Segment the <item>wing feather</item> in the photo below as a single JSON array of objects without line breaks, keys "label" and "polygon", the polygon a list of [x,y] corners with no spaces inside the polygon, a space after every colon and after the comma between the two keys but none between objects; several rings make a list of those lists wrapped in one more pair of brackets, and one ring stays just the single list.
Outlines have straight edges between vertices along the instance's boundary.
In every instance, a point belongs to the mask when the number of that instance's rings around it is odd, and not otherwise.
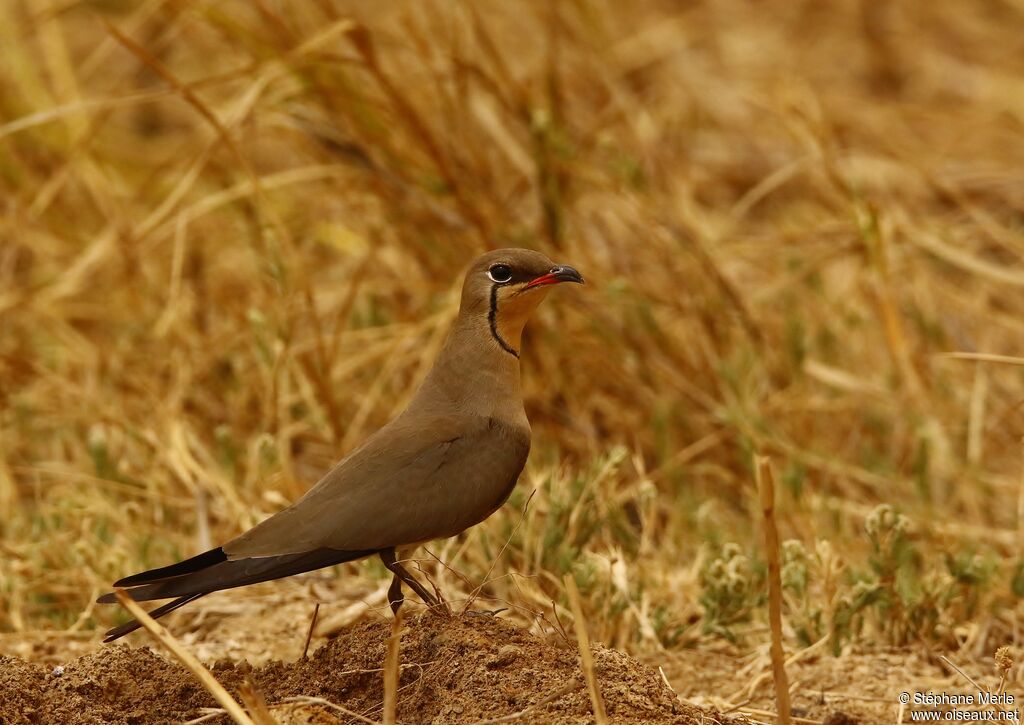
[{"label": "wing feather", "polygon": [[223,547],[229,559],[297,553],[323,547],[341,550],[376,550],[452,536],[485,519],[506,500],[524,466],[529,450],[529,431],[488,417],[459,415],[431,418],[396,419],[336,466],[300,500]]}]

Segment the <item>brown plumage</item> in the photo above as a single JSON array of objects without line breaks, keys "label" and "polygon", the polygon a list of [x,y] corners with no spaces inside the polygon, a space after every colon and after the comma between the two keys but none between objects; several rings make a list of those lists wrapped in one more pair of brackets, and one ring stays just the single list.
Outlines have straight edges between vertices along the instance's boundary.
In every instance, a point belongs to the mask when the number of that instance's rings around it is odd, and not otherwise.
[{"label": "brown plumage", "polygon": [[[544,254],[524,249],[504,249],[483,254],[469,267],[463,287],[459,314],[434,366],[405,410],[342,460],[297,502],[218,548],[176,564],[130,576],[114,583],[139,601],[175,598],[151,613],[159,617],[210,592],[288,576],[377,554],[394,575],[388,598],[396,612],[403,600],[401,584],[406,583],[430,606],[438,602],[396,559],[396,548],[405,550],[428,541],[453,536],[489,517],[508,498],[527,460],[531,434],[520,391],[519,350],[523,326],[554,283],[584,281],[574,268],[555,265]],[[135,620],[107,632],[105,641],[112,641],[139,627]],[[98,598],[102,604],[117,601],[110,592]]]}]

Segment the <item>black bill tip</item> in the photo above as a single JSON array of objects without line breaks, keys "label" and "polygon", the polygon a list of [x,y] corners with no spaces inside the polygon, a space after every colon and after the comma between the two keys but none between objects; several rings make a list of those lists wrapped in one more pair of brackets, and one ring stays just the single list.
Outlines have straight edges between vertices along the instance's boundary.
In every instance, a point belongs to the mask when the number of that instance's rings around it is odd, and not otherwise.
[{"label": "black bill tip", "polygon": [[572,282],[581,284],[585,283],[584,279],[580,273],[574,268],[567,265],[558,265],[551,270],[552,277],[560,282]]}]

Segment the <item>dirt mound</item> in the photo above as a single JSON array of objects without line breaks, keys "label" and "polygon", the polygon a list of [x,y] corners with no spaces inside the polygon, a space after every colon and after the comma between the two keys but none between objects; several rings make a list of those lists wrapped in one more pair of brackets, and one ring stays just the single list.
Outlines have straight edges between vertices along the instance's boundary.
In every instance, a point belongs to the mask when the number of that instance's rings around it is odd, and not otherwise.
[{"label": "dirt mound", "polygon": [[188,671],[147,649],[130,649],[126,646],[115,646],[84,656],[67,665],[49,669],[10,659],[0,660],[5,672],[0,678],[0,723],[130,723],[171,722],[180,720],[204,707],[217,706],[199,683]]},{"label": "dirt mound", "polygon": [[[593,721],[575,647],[563,642],[543,640],[507,622],[487,616],[446,617],[426,614],[410,618],[403,634],[398,719],[401,723],[472,723],[518,713],[517,723],[580,723]],[[69,724],[178,722],[203,715],[203,709],[217,706],[189,672],[147,649],[133,649],[123,645],[110,647],[53,670],[9,658],[0,658],[0,723],[60,722]],[[216,678],[233,693],[249,679],[283,722],[354,722],[329,702],[379,721],[383,694],[381,667],[390,630],[385,622],[365,622],[346,631],[305,659],[253,669],[244,663],[219,662],[212,667]],[[598,677],[610,720],[622,723],[715,723],[723,719],[680,702],[656,672],[624,654],[597,646],[595,650]]]}]

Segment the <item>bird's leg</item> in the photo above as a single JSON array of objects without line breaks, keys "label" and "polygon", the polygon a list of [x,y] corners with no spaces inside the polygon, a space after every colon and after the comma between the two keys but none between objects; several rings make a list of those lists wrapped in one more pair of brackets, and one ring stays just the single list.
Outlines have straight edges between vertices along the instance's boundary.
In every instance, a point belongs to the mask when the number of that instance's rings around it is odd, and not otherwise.
[{"label": "bird's leg", "polygon": [[401,593],[401,583],[404,583],[414,590],[419,597],[429,606],[433,607],[438,605],[438,600],[403,567],[396,559],[394,547],[380,551],[379,556],[386,567],[392,572],[395,577],[389,589],[388,595],[393,611],[397,610],[404,598]]},{"label": "bird's leg", "polygon": [[402,590],[400,577],[396,574],[393,579],[388,591],[387,598],[393,612],[396,616],[399,609],[404,601],[404,595]]}]

